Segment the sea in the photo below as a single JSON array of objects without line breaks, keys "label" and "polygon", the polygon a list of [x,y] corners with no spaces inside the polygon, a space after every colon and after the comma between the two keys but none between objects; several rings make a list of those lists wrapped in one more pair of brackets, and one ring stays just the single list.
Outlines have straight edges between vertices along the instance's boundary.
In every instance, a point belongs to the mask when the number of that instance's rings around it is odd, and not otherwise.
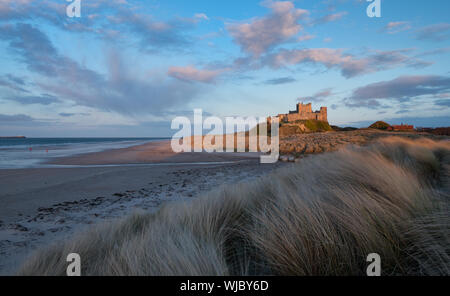
[{"label": "sea", "polygon": [[46,167],[45,163],[53,158],[72,156],[74,155],[129,147],[157,141],[165,140],[169,138],[0,138],[0,169],[34,168],[41,167]]}]

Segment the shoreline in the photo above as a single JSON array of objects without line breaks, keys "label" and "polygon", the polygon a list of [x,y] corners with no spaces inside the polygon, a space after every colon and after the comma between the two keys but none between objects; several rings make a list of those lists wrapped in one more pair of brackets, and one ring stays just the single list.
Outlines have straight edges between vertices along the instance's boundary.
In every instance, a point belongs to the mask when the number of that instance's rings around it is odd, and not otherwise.
[{"label": "shoreline", "polygon": [[112,149],[96,152],[87,153],[58,158],[42,163],[44,165],[76,166],[113,165],[168,165],[179,164],[218,163],[223,163],[239,161],[252,160],[259,157],[261,153],[221,153],[193,152],[177,153],[173,152],[170,143],[167,139],[162,141],[156,141],[124,148]]},{"label": "shoreline", "polygon": [[79,138],[87,141],[78,141],[78,138],[63,139],[46,138],[42,139],[34,138],[30,138],[28,142],[22,142],[16,145],[6,145],[0,146],[0,169],[42,168],[49,167],[48,163],[61,159],[86,154],[126,148],[132,147],[159,141],[167,141],[167,139],[158,138],[152,139],[138,139],[132,138],[114,139],[104,138],[109,141],[101,141],[97,138],[93,138],[94,141],[86,140],[86,138]]}]

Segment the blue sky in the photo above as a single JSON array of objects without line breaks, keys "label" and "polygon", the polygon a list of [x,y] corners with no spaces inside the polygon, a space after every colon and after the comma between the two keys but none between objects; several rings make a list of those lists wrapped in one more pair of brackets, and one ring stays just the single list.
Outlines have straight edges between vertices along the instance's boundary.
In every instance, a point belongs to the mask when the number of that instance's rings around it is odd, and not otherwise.
[{"label": "blue sky", "polygon": [[81,18],[68,18],[65,9],[71,3],[61,0],[0,0],[0,135],[24,135],[32,137],[93,136],[151,137],[171,135],[170,122],[174,117],[193,114],[193,108],[202,108],[205,113],[220,116],[262,116],[275,115],[293,109],[297,101],[312,102],[315,109],[328,106],[330,123],[343,126],[363,126],[377,120],[386,120],[391,123],[407,123],[423,126],[450,126],[450,1],[436,1],[381,0],[381,18],[369,18],[365,10],[370,3],[362,0],[235,1],[177,0],[155,1],[107,0],[81,0]]}]

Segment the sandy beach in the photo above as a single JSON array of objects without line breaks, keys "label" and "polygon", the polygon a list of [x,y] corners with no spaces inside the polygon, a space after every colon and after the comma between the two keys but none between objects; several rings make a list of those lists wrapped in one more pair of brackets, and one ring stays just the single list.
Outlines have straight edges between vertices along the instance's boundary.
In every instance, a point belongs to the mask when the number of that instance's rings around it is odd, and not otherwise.
[{"label": "sandy beach", "polygon": [[22,261],[36,249],[66,238],[74,233],[118,217],[122,217],[134,211],[155,211],[164,203],[188,199],[225,184],[232,184],[257,178],[285,164],[261,165],[257,154],[191,153],[174,154],[170,148],[170,141],[152,143],[126,148],[86,154],[57,159],[47,164],[53,167],[26,169],[0,169],[0,264],[0,274],[4,275],[13,274]]},{"label": "sandy beach", "polygon": [[[0,260],[0,275],[13,275],[24,261],[37,250],[72,237],[77,233],[107,223],[112,220],[125,217],[134,212],[154,213],[165,204],[196,198],[222,186],[226,189],[228,185],[255,180],[279,168],[294,165],[289,163],[261,164],[258,153],[186,153],[176,154],[172,152],[169,141],[161,141],[126,148],[103,151],[53,159],[39,168],[13,169],[0,169]],[[351,132],[346,134],[324,133],[295,138],[282,139],[281,144],[299,145],[305,141],[321,147],[339,139],[338,148],[350,144],[361,145],[391,134],[368,132]],[[311,154],[328,152],[326,148],[309,152],[304,150],[302,158]],[[402,134],[403,138],[415,137],[416,135]],[[306,137],[312,137],[311,141]],[[364,136],[364,141],[360,140]]]}]

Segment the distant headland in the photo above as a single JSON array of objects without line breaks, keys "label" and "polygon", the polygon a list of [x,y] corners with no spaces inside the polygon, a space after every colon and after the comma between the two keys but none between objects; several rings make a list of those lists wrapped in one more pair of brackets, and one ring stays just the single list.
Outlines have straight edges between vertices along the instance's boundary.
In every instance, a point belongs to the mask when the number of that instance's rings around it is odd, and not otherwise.
[{"label": "distant headland", "polygon": [[23,136],[0,136],[0,139],[24,139],[27,137]]}]

